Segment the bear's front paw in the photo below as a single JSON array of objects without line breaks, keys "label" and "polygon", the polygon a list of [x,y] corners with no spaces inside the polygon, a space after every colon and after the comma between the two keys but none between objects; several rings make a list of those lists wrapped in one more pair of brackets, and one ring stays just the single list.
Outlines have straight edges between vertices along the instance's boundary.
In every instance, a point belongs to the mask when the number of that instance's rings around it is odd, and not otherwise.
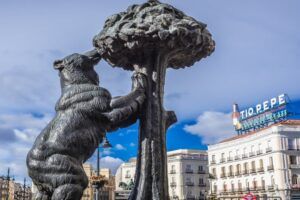
[{"label": "bear's front paw", "polygon": [[133,89],[135,90],[140,89],[145,89],[147,85],[147,79],[145,74],[137,72],[134,72],[132,76]]}]

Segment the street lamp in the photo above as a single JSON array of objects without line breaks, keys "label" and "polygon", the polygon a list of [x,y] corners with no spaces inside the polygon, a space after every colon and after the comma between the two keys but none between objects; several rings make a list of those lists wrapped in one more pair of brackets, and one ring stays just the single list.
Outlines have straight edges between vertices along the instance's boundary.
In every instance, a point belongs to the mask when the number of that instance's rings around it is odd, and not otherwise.
[{"label": "street lamp", "polygon": [[[95,198],[93,199],[98,200],[99,200],[99,196],[100,182],[99,178],[100,176],[100,145],[97,149],[97,169],[96,174],[98,178],[96,182],[95,180],[93,183],[93,187],[95,191]],[[112,146],[109,142],[106,136],[106,134],[102,145],[103,148],[111,148]]]}]

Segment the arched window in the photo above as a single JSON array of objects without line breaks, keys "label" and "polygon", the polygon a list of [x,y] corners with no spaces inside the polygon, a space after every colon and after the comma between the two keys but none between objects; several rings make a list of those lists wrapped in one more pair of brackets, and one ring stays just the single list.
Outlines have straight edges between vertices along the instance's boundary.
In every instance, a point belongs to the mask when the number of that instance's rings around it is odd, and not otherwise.
[{"label": "arched window", "polygon": [[295,173],[292,177],[292,183],[293,185],[297,185],[298,183],[298,177]]}]

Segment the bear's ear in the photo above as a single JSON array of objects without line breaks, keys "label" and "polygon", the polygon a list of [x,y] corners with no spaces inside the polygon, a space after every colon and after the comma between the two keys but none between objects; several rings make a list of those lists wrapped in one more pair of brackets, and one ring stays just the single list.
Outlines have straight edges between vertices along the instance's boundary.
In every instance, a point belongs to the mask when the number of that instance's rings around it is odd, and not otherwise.
[{"label": "bear's ear", "polygon": [[56,62],[55,60],[53,64],[55,69],[60,70],[64,68],[63,64],[63,60],[56,60]]},{"label": "bear's ear", "polygon": [[84,54],[86,56],[91,60],[94,65],[95,65],[101,60],[101,56],[96,49],[89,51]]}]

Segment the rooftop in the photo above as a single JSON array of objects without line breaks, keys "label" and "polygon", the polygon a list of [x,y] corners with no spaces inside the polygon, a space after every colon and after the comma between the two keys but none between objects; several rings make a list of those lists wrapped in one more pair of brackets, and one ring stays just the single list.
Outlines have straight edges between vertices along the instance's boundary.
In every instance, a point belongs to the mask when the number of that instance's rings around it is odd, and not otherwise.
[{"label": "rooftop", "polygon": [[276,123],[264,128],[258,130],[252,131],[251,132],[240,135],[235,136],[221,141],[218,143],[223,143],[235,140],[242,138],[244,138],[259,132],[266,129],[269,129],[270,127],[282,125],[289,126],[299,126],[300,124],[300,120],[287,120],[285,121],[281,121],[283,122]]}]

